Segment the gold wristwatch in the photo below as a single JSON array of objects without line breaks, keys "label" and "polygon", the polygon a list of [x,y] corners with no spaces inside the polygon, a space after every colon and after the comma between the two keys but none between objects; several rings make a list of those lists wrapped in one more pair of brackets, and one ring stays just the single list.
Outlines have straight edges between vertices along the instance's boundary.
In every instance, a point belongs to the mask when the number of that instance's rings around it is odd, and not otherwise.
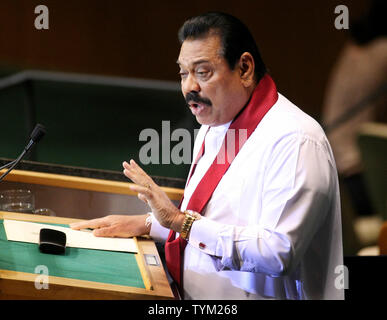
[{"label": "gold wristwatch", "polygon": [[194,221],[200,219],[200,214],[194,211],[190,210],[186,210],[185,212],[184,210],[185,217],[180,234],[181,237],[186,240],[188,239],[191,228]]}]

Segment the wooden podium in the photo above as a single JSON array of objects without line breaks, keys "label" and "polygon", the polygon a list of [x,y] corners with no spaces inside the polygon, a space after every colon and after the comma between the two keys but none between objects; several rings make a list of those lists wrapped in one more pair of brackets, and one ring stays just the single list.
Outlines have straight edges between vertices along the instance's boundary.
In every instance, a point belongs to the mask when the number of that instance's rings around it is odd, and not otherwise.
[{"label": "wooden podium", "polygon": [[[48,275],[49,288],[38,290],[35,285],[38,274],[31,272],[22,272],[12,267],[13,261],[5,264],[8,268],[0,268],[0,299],[132,299],[174,299],[174,295],[170,286],[158,252],[155,243],[148,237],[137,237],[137,241],[139,252],[134,257],[141,275],[143,287],[139,287],[64,277]],[[35,184],[93,191],[125,194],[131,197],[135,195],[128,187],[130,183],[54,174],[15,170],[7,176],[7,181],[20,182],[24,184]],[[0,211],[0,220],[9,219],[43,223],[66,224],[81,220],[76,218],[43,216],[34,214],[26,214]],[[164,188],[170,198],[174,200],[180,200],[182,193],[182,189]],[[101,258],[99,269],[104,268],[105,261]],[[11,242],[3,239],[2,245],[6,250],[7,243]],[[34,249],[28,249],[38,252],[36,244]]]}]

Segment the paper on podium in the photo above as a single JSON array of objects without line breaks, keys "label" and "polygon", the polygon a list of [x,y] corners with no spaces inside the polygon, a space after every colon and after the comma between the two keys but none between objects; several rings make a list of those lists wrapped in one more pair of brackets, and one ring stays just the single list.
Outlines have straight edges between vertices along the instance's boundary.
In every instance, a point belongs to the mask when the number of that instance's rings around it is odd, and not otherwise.
[{"label": "paper on podium", "polygon": [[8,240],[13,241],[35,243],[39,243],[39,237],[40,229],[45,228],[52,229],[64,232],[67,238],[66,245],[67,247],[71,247],[91,249],[137,253],[138,249],[135,241],[131,238],[118,238],[96,237],[91,232],[74,230],[69,228],[38,223],[4,219],[4,226]]}]

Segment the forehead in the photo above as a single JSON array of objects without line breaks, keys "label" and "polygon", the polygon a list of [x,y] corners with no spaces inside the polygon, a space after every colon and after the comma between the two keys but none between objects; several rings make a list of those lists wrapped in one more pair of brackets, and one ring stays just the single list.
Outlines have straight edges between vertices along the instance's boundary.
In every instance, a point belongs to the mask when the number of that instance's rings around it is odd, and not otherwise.
[{"label": "forehead", "polygon": [[177,62],[180,65],[186,67],[191,67],[195,65],[203,62],[207,62],[214,63],[218,62],[223,58],[221,54],[221,43],[219,35],[210,35],[204,38],[194,39],[188,39],[184,41],[181,47],[179,56]]}]

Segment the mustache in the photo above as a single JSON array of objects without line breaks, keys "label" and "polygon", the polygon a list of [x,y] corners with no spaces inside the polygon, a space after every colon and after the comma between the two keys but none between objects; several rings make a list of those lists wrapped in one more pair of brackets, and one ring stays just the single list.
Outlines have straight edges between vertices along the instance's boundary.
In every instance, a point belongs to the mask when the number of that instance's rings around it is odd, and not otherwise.
[{"label": "mustache", "polygon": [[189,92],[185,97],[186,103],[189,104],[192,100],[192,102],[201,103],[205,104],[209,106],[212,106],[212,103],[208,98],[202,97],[196,92]]}]

